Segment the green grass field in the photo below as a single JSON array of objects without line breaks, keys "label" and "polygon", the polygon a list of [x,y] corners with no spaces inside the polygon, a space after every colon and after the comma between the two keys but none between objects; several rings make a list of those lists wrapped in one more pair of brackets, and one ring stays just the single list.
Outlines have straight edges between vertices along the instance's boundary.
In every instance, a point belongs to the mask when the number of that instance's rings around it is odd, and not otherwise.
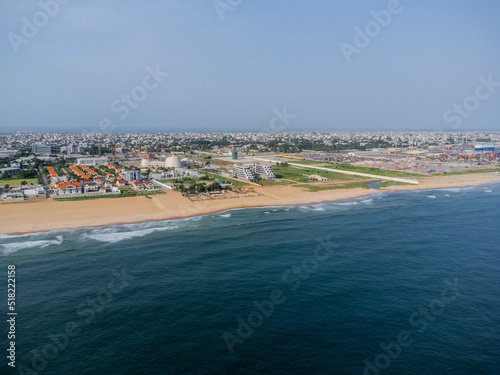
[{"label": "green grass field", "polygon": [[298,168],[291,166],[286,167],[280,166],[274,166],[272,167],[276,174],[277,178],[286,179],[295,181],[300,182],[308,182],[306,175],[312,175],[316,174],[329,179],[333,181],[356,181],[361,179],[365,177],[348,175],[332,172],[314,169],[305,167],[303,168]]},{"label": "green grass field", "polygon": [[235,186],[244,186],[249,184],[240,181],[225,177],[210,173],[201,171],[199,172],[202,173],[209,177],[211,177],[217,180],[222,180],[230,183],[234,185]]},{"label": "green grass field", "polygon": [[0,186],[2,187],[6,185],[7,183],[10,187],[17,186],[21,186],[22,181],[26,181],[28,185],[32,183],[38,183],[38,179],[36,178],[33,178],[29,179],[0,179]]},{"label": "green grass field", "polygon": [[415,175],[409,173],[397,171],[385,170],[377,168],[352,166],[348,164],[338,164],[326,162],[302,160],[295,163],[299,164],[310,165],[321,164],[325,165],[322,167],[328,168],[361,173],[371,174],[379,176],[396,177],[415,177]]},{"label": "green grass field", "polygon": [[359,182],[353,182],[347,183],[343,185],[327,185],[323,186],[317,185],[311,185],[305,184],[301,185],[297,185],[297,187],[306,187],[311,192],[323,191],[328,190],[351,189],[355,188],[370,189],[370,187],[366,184],[372,181],[361,181]]},{"label": "green grass field", "polygon": [[487,168],[489,169],[484,169],[470,170],[458,172],[451,172],[443,173],[448,176],[451,175],[455,175],[474,174],[479,174],[496,172],[500,172],[500,168]]}]

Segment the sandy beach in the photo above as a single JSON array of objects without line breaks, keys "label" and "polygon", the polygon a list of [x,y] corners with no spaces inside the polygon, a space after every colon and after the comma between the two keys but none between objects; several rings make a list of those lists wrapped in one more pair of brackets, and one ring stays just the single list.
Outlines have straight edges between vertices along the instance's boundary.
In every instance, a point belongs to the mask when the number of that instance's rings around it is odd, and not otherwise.
[{"label": "sandy beach", "polygon": [[356,188],[310,192],[297,186],[255,187],[260,195],[253,197],[200,201],[191,201],[176,192],[168,191],[164,194],[154,196],[150,199],[142,197],[88,200],[84,201],[56,201],[49,199],[38,201],[0,204],[0,234],[21,234],[72,228],[90,227],[185,218],[194,216],[205,215],[232,209],[254,207],[309,204],[350,199],[365,196],[383,191],[395,191],[418,190],[471,186],[500,181],[500,174],[478,174],[470,175],[443,176],[420,178],[420,185],[396,185],[380,190]]}]

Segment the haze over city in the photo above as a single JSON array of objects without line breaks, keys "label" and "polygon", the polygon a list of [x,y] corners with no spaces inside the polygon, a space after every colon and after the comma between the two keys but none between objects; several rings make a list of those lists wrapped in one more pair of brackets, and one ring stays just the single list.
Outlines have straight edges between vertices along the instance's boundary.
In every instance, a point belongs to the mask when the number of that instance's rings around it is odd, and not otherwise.
[{"label": "haze over city", "polygon": [[[360,1],[356,2],[306,1],[269,2],[263,1],[150,1],[146,4],[136,1],[46,1],[38,2],[19,1],[2,3],[0,10],[2,90],[0,94],[0,129],[4,131],[139,132],[156,131],[222,131],[245,132],[274,131],[417,130],[499,130],[500,92],[500,4],[494,1]],[[278,112],[284,120],[271,127]]]}]

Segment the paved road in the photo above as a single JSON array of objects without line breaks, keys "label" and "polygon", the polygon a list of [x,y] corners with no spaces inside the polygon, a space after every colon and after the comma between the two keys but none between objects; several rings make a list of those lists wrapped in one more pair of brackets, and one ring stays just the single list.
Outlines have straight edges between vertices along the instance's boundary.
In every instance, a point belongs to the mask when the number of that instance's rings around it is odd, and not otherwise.
[{"label": "paved road", "polygon": [[46,191],[47,191],[47,196],[50,196],[50,186],[47,181],[46,178],[46,177],[43,173],[40,167],[40,166],[37,167],[38,171],[41,178],[41,180],[44,186]]}]

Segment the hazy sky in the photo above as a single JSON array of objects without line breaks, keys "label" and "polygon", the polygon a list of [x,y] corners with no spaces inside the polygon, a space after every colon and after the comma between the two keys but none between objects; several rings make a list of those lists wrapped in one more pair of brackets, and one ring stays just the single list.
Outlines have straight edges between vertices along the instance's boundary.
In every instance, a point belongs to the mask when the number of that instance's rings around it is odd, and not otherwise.
[{"label": "hazy sky", "polygon": [[44,0],[40,1],[10,0],[0,2],[0,130],[95,131],[239,131],[282,130],[433,130],[437,129],[500,130],[500,2],[496,0],[393,0],[389,1],[311,0],[171,0]]}]

